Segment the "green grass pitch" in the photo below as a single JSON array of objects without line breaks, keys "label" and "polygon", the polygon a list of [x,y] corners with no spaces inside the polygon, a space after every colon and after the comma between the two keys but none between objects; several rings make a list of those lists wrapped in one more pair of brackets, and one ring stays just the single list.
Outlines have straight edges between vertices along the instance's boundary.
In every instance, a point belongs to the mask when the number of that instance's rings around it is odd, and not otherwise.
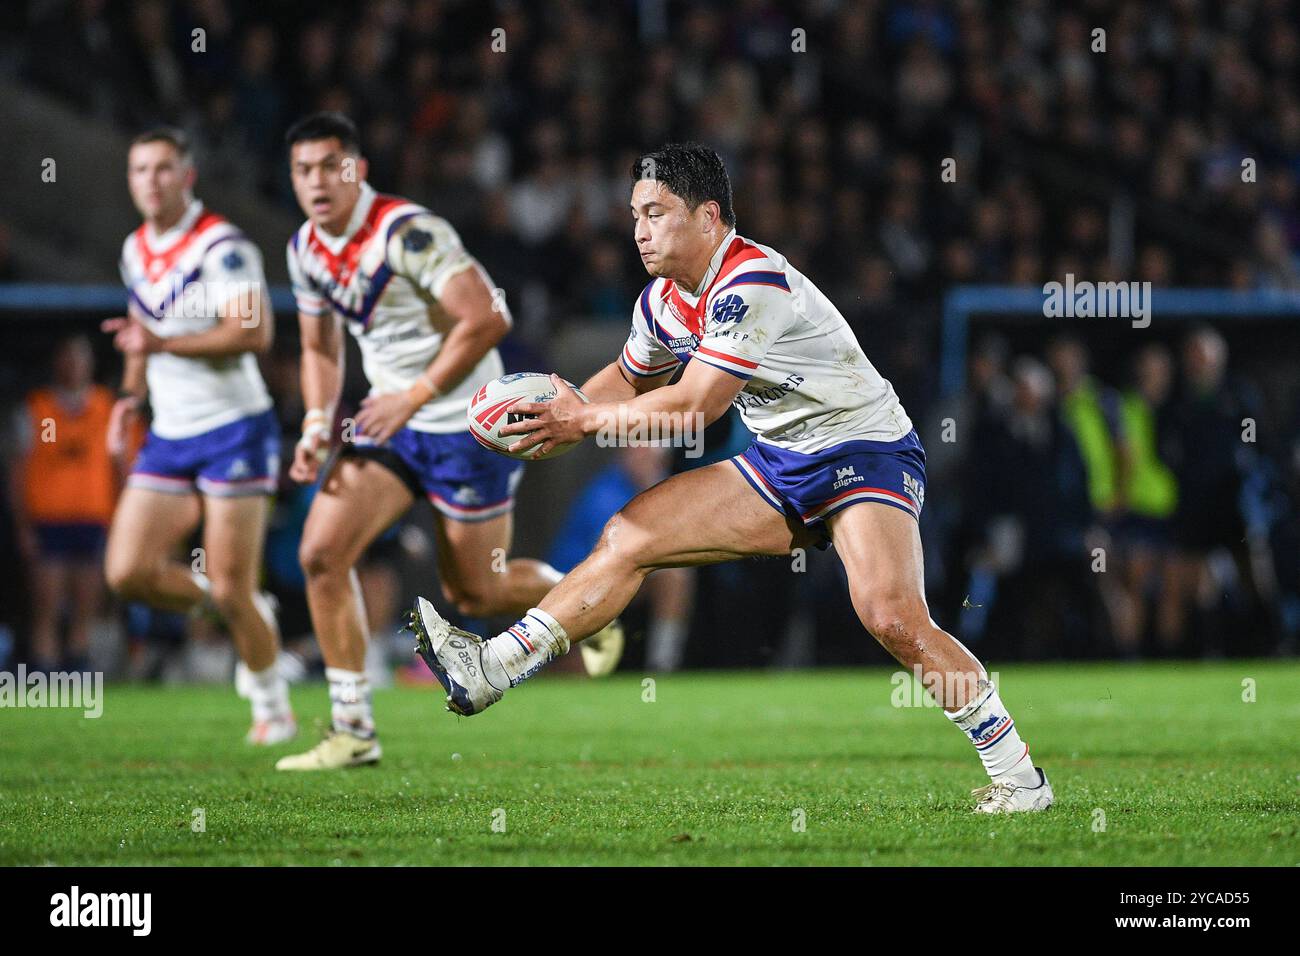
[{"label": "green grass pitch", "polygon": [[[894,708],[889,670],[670,675],[658,677],[649,703],[639,676],[622,674],[601,682],[551,676],[532,682],[483,715],[466,720],[444,713],[439,690],[398,689],[378,692],[374,702],[385,754],[380,766],[329,774],[288,775],[271,770],[276,757],[312,743],[328,707],[322,685],[293,689],[302,731],[297,742],[266,751],[243,745],[247,706],[228,688],[106,687],[104,716],[96,720],[68,710],[0,709],[0,865],[587,864],[600,865],[1300,865],[1300,670],[1294,663],[1247,661],[1180,665],[1012,665],[1001,669],[1001,689],[1022,734],[1054,782],[1058,804],[1046,813],[992,818],[972,815],[969,789],[987,782],[973,749],[934,707]],[[1245,679],[1253,681],[1255,701],[1243,701]]]}]

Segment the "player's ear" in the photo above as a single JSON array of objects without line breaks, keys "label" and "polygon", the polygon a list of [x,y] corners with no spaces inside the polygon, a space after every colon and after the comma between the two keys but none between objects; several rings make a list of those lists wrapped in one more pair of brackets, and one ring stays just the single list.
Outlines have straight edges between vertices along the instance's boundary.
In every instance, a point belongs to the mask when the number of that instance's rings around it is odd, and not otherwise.
[{"label": "player's ear", "polygon": [[720,219],[720,206],[716,201],[710,200],[703,203],[702,206],[704,213],[701,224],[703,233],[708,233],[712,231]]},{"label": "player's ear", "polygon": [[368,179],[368,160],[362,156],[356,157],[356,169],[358,182],[365,181]]}]

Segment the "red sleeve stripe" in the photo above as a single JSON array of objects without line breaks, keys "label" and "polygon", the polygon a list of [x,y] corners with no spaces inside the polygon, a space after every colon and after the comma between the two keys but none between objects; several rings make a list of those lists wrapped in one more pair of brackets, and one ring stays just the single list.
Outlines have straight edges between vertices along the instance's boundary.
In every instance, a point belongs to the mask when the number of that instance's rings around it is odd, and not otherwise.
[{"label": "red sleeve stripe", "polygon": [[697,352],[720,359],[731,362],[743,367],[753,370],[758,368],[759,363],[721,352],[713,350],[703,346],[698,346]]},{"label": "red sleeve stripe", "polygon": [[702,363],[727,373],[742,380],[746,381],[751,378],[752,374],[729,367],[717,361],[714,361],[702,356],[695,356]]},{"label": "red sleeve stripe", "polygon": [[622,354],[623,360],[634,373],[646,376],[659,375],[676,366],[679,362],[675,359],[660,366],[649,366],[634,359],[626,346]]}]

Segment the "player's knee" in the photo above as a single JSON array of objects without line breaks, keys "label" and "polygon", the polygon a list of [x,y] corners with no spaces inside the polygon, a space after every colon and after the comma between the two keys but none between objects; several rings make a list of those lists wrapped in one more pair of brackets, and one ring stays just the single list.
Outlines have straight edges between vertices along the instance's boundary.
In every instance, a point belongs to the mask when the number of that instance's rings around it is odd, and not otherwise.
[{"label": "player's knee", "polygon": [[309,579],[326,577],[339,574],[346,574],[349,569],[340,558],[337,549],[331,547],[326,543],[305,538],[300,542],[299,561],[305,576]]},{"label": "player's knee", "polygon": [[146,600],[152,593],[156,584],[158,573],[158,567],[142,561],[114,559],[111,555],[105,565],[105,576],[108,586],[115,595],[125,600]]},{"label": "player's knee", "polygon": [[252,602],[252,588],[246,583],[231,577],[210,575],[210,597],[212,602],[225,618],[229,618]]},{"label": "player's knee", "polygon": [[870,634],[887,649],[915,642],[929,622],[929,615],[924,602],[915,596],[901,594],[883,596],[864,601],[858,609],[859,618]]},{"label": "player's knee", "polygon": [[605,524],[592,556],[603,562],[644,569],[652,567],[656,555],[653,536],[627,519],[623,511],[618,511]]}]

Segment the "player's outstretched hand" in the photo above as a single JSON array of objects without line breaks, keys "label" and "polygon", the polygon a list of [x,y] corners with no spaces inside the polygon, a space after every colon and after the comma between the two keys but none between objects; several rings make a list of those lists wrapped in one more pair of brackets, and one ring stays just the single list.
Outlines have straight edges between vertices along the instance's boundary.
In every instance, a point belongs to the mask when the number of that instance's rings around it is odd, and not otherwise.
[{"label": "player's outstretched hand", "polygon": [[125,354],[148,355],[162,350],[163,340],[147,328],[139,321],[130,317],[120,316],[104,320],[101,324],[101,331],[113,334],[113,344],[116,349]]},{"label": "player's outstretched hand", "polygon": [[526,436],[509,447],[512,453],[523,452],[535,445],[541,445],[538,455],[545,455],[557,446],[581,441],[585,436],[579,414],[585,404],[563,378],[553,373],[550,380],[557,391],[553,399],[543,402],[517,402],[507,410],[512,415],[532,416],[500,428],[500,435],[520,434]]}]

